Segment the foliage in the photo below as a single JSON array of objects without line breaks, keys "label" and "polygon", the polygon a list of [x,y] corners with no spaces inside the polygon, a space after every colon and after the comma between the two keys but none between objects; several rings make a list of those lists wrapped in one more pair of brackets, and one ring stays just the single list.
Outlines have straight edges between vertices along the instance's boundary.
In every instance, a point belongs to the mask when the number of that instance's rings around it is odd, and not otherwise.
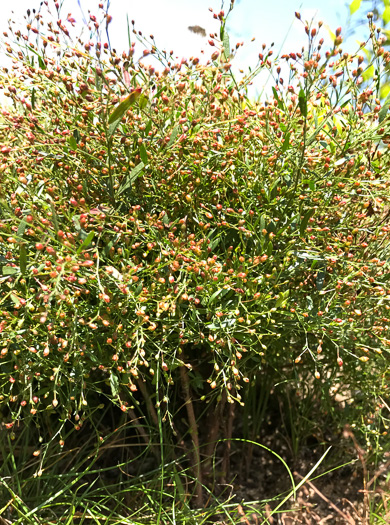
[{"label": "foliage", "polygon": [[389,66],[385,67],[385,71],[379,74],[378,65],[376,58],[378,54],[378,47],[384,50],[388,49],[390,41],[390,32],[387,26],[390,21],[390,3],[386,0],[354,0],[349,4],[350,18],[350,31],[353,35],[358,28],[366,27],[367,17],[370,22],[370,31],[377,31],[377,39],[373,43],[375,47],[363,47],[365,58],[368,65],[364,80],[372,81],[375,76],[376,82],[376,91],[381,100],[386,100],[390,93]]},{"label": "foliage", "polygon": [[[308,38],[307,54],[291,53],[274,62],[264,45],[254,72],[238,82],[231,70],[235,49],[229,50],[225,14],[220,11],[221,33],[208,40],[213,52],[207,65],[194,58],[177,62],[151,42],[142,53],[159,58],[161,68],[134,59],[135,41],[121,56],[100,41],[79,46],[70,41],[68,28],[60,21],[43,32],[39,15],[30,18],[26,37],[10,28],[5,47],[13,66],[2,71],[0,83],[10,103],[1,116],[1,211],[0,232],[2,337],[0,397],[4,424],[11,440],[19,440],[18,426],[38,424],[39,444],[34,446],[28,484],[44,474],[43,463],[75,446],[74,431],[79,432],[88,457],[97,459],[108,437],[100,411],[111,410],[116,423],[152,464],[149,474],[159,467],[160,498],[171,498],[169,487],[194,496],[201,507],[216,478],[227,481],[230,444],[224,448],[222,473],[217,476],[212,459],[219,439],[232,440],[234,415],[253,394],[257,376],[267,377],[270,384],[297,378],[307,384],[341,383],[355,401],[350,423],[360,419],[363,432],[384,433],[380,415],[386,410],[389,344],[389,132],[387,106],[381,106],[374,87],[360,88],[364,75],[361,56],[341,53],[341,30],[337,30],[333,49],[323,53],[319,26],[304,25]],[[246,87],[262,69],[275,73],[275,84],[268,101],[250,101]],[[376,64],[384,70],[390,59],[372,34]],[[148,494],[140,472],[126,493]],[[64,490],[78,483],[83,461],[71,467],[73,481]],[[5,486],[7,494],[20,494],[20,478]],[[15,507],[29,516],[35,514],[12,496]],[[161,506],[151,510],[153,522],[163,520]],[[84,427],[92,428],[97,442],[92,446]],[[100,25],[92,15],[90,22],[99,37]],[[131,453],[122,465],[135,460]]]}]

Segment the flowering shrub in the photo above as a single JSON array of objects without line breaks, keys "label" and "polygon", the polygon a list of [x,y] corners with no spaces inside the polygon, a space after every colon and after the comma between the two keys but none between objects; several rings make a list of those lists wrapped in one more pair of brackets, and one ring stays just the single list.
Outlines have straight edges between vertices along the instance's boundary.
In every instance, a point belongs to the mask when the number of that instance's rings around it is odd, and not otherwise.
[{"label": "flowering shrub", "polygon": [[[226,16],[220,12],[221,35],[211,37],[212,60],[202,66],[197,58],[177,62],[151,45],[142,54],[158,56],[163,67],[155,68],[134,60],[134,42],[128,53],[118,54],[106,44],[67,45],[67,29],[60,21],[43,36],[38,15],[29,22],[27,37],[10,29],[5,46],[13,66],[2,70],[0,82],[9,103],[1,110],[0,147],[1,196],[0,227],[1,293],[0,397],[6,427],[11,428],[17,419],[50,411],[82,428],[86,410],[102,403],[102,394],[132,416],[143,402],[154,422],[156,413],[173,426],[184,397],[194,448],[199,447],[197,422],[208,413],[213,418],[220,403],[242,403],[243,386],[265,367],[282,375],[291,367],[318,382],[337,373],[338,379],[366,393],[366,401],[371,403],[373,391],[385,394],[389,342],[389,136],[388,103],[382,105],[377,96],[381,73],[390,59],[389,53],[376,46],[377,75],[371,88],[360,90],[365,65],[362,56],[343,53],[341,30],[337,30],[333,48],[323,53],[319,26],[306,26],[309,46],[305,53],[289,53],[273,63],[272,50],[263,46],[255,72],[237,81],[230,67],[233,56],[225,28]],[[247,87],[260,70],[272,70],[276,81],[267,102],[250,100]],[[206,409],[194,405],[194,400],[204,400]],[[29,42],[35,32],[40,45]]]}]

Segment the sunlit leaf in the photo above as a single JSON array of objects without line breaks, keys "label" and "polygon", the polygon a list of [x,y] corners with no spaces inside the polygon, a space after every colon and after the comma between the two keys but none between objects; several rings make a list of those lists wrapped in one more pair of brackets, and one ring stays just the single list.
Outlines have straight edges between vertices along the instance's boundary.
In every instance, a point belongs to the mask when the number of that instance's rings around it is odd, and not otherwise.
[{"label": "sunlit leaf", "polygon": [[223,50],[225,57],[226,61],[228,61],[230,57],[230,42],[228,33],[225,28],[223,39]]},{"label": "sunlit leaf", "polygon": [[128,110],[137,100],[141,94],[141,88],[137,88],[137,89],[128,95],[114,110],[109,118],[109,125],[108,136],[111,137],[114,132],[119,124],[121,120],[124,115]]},{"label": "sunlit leaf", "polygon": [[362,0],[353,0],[350,5],[349,7],[350,11],[351,16],[352,15],[360,8]]},{"label": "sunlit leaf", "polygon": [[23,237],[24,232],[27,226],[27,223],[25,219],[24,220],[23,218],[18,227],[17,234],[17,235],[19,238]]},{"label": "sunlit leaf", "polygon": [[148,163],[148,158],[147,154],[146,149],[143,143],[141,143],[139,148],[140,152],[140,156],[142,160],[145,165]]},{"label": "sunlit leaf", "polygon": [[24,274],[26,273],[27,263],[27,254],[26,247],[24,243],[21,243],[20,245],[19,264],[21,273]]},{"label": "sunlit leaf", "polygon": [[362,78],[363,76],[364,81],[366,81],[373,77],[375,70],[375,69],[373,65],[370,65],[362,74]]},{"label": "sunlit leaf", "polygon": [[382,19],[383,19],[385,26],[390,20],[390,6],[387,6],[384,10],[382,15]]},{"label": "sunlit leaf", "polygon": [[298,100],[298,104],[301,112],[304,117],[308,116],[307,115],[307,98],[302,88],[299,93]]},{"label": "sunlit leaf", "polygon": [[171,134],[170,139],[167,145],[167,148],[169,148],[174,142],[177,136],[180,129],[177,125],[173,130]]},{"label": "sunlit leaf", "polygon": [[133,169],[128,176],[123,186],[119,187],[118,194],[120,194],[132,185],[133,183],[138,177],[141,173],[145,166],[144,162],[140,162],[137,166],[133,168]]},{"label": "sunlit leaf", "polygon": [[388,110],[390,106],[390,96],[388,96],[383,105],[381,109],[378,114],[379,122],[380,123],[386,118]]},{"label": "sunlit leaf", "polygon": [[77,254],[81,253],[81,251],[88,247],[94,237],[95,233],[96,232],[91,231],[84,240],[80,246],[77,250]]},{"label": "sunlit leaf", "polygon": [[300,235],[303,236],[306,230],[308,223],[310,219],[314,214],[315,210],[313,209],[311,209],[305,214],[300,224]]},{"label": "sunlit leaf", "polygon": [[282,147],[282,151],[283,153],[289,148],[290,144],[290,132],[288,132],[285,137],[283,143]]},{"label": "sunlit leaf", "polygon": [[117,397],[117,396],[119,392],[119,380],[116,374],[112,371],[110,373],[110,384],[111,390],[113,397]]}]

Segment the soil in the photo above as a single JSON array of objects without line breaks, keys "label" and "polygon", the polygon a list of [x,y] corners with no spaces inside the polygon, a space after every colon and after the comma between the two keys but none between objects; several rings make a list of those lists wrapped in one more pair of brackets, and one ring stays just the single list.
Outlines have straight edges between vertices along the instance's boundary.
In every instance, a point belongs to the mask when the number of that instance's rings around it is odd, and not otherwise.
[{"label": "soil", "polygon": [[[238,474],[231,489],[241,515],[241,522],[247,525],[259,525],[264,522],[254,513],[243,512],[250,501],[254,502],[253,508],[259,508],[255,502],[268,500],[266,507],[269,525],[322,524],[336,525],[340,524],[357,525],[367,525],[371,523],[390,523],[390,483],[388,479],[390,461],[385,460],[373,474],[366,473],[368,484],[365,498],[364,468],[357,451],[351,447],[347,448],[345,442],[336,450],[331,450],[323,463],[326,467],[321,464],[305,483],[296,492],[274,515],[270,514],[291,490],[292,485],[286,468],[276,456],[264,449],[257,447],[252,452],[249,467],[240,459],[247,457],[248,452],[233,454],[230,465]],[[304,446],[297,457],[292,457],[290,448],[282,434],[277,430],[272,434],[264,437],[260,442],[281,456],[289,466],[293,474],[295,485],[299,484],[315,465],[328,447],[318,443],[312,447]],[[371,498],[371,505],[381,503],[381,517],[378,521],[368,520],[370,503],[367,498]],[[340,450],[349,451],[349,456],[339,457]],[[346,463],[350,463],[342,467],[335,468]]]}]

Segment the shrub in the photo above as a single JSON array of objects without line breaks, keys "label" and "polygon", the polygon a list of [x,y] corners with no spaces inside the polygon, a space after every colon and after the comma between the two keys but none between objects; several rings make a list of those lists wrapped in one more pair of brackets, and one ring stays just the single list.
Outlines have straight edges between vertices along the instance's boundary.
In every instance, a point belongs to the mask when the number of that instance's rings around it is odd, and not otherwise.
[{"label": "shrub", "polygon": [[[263,46],[256,69],[239,81],[233,76],[225,16],[221,11],[221,38],[211,38],[213,58],[204,66],[195,58],[177,62],[151,44],[142,54],[157,56],[163,67],[155,68],[134,60],[135,43],[121,56],[101,42],[77,47],[69,42],[66,27],[59,21],[57,30],[49,25],[45,36],[37,18],[29,23],[26,37],[10,29],[5,46],[13,67],[3,69],[0,83],[11,104],[2,110],[0,255],[2,260],[1,317],[1,399],[5,427],[15,432],[15,422],[61,420],[61,430],[52,434],[61,447],[70,422],[77,431],[94,420],[96,410],[113,402],[127,415],[127,426],[142,415],[147,423],[132,423],[141,440],[160,460],[165,445],[184,446],[191,456],[197,502],[202,504],[202,483],[209,483],[210,461],[224,421],[229,421],[222,437],[231,439],[235,404],[242,405],[258,375],[273,381],[298,377],[307,384],[340,382],[354,395],[369,430],[380,395],[386,395],[389,343],[389,171],[387,102],[383,107],[377,97],[381,75],[390,58],[377,47],[376,61],[378,73],[371,88],[360,90],[364,65],[362,57],[341,52],[342,34],[337,30],[333,48],[323,53],[319,26],[305,26],[309,44],[305,53],[289,53],[273,63],[272,50]],[[276,76],[268,102],[251,100],[247,90],[255,75],[266,69]],[[161,448],[153,446],[154,431],[160,436]],[[29,42],[36,32],[38,45]]]}]

